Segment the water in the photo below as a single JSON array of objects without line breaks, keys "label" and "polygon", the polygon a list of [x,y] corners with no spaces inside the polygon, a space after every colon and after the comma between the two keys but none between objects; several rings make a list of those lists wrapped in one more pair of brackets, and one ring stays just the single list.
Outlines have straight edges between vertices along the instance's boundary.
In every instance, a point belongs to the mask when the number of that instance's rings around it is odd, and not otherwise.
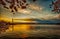
[{"label": "water", "polygon": [[16,24],[18,25],[13,25],[13,28],[12,25],[8,25],[10,26],[9,29],[7,29],[4,33],[3,31],[0,35],[0,37],[6,36],[15,38],[19,38],[22,37],[20,38],[31,37],[40,37],[53,36],[60,36],[60,25],[40,25],[42,24],[36,25],[24,24]]}]

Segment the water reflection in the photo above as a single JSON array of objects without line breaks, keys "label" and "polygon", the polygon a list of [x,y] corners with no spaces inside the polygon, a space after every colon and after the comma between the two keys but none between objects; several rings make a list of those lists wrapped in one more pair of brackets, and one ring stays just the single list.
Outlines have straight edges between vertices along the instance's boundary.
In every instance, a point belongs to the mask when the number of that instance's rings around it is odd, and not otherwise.
[{"label": "water reflection", "polygon": [[0,24],[0,33],[5,32],[8,28],[9,30],[9,25],[5,25],[7,24],[3,21],[1,21]]},{"label": "water reflection", "polygon": [[24,32],[25,31],[29,31],[31,26],[26,24],[21,24],[23,25],[14,25],[14,29],[15,31],[19,31]]},{"label": "water reflection", "polygon": [[[39,37],[40,36],[53,35],[60,35],[60,31],[59,27],[60,29],[59,25],[36,25],[24,24],[16,24],[18,25],[13,25],[14,26],[12,29],[12,25],[9,25],[10,27],[6,30],[5,34],[2,35],[8,36],[7,35],[7,34],[11,37],[12,37],[16,38],[14,37],[19,38],[19,37],[23,38],[31,36],[33,37],[34,36],[38,37],[37,36]],[[11,30],[13,29],[13,31]]]}]

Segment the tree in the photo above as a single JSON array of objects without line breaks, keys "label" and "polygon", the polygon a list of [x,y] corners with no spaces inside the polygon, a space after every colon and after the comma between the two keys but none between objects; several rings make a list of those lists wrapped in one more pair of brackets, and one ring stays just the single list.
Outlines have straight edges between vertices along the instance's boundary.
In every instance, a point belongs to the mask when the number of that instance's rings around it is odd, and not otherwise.
[{"label": "tree", "polygon": [[55,12],[60,13],[60,0],[56,0],[58,1],[53,2],[55,1],[52,1],[52,6],[53,10],[51,11]]},{"label": "tree", "polygon": [[[11,9],[11,12],[18,11],[18,9],[16,8],[26,9],[26,8],[28,5],[27,0],[0,0],[0,4],[5,8],[7,9]],[[7,8],[7,4],[11,4],[8,6]],[[33,0],[34,3],[36,0]]]}]

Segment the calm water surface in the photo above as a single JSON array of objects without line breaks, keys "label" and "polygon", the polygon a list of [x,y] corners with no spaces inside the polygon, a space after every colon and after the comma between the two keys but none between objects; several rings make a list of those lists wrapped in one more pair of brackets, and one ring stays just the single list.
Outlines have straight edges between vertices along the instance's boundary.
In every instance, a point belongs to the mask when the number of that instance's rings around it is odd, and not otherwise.
[{"label": "calm water surface", "polygon": [[[3,36],[18,37],[23,37],[36,36],[36,37],[39,36],[37,37],[42,36],[55,35],[60,35],[60,25],[35,25],[23,24],[19,24],[17,25],[8,25],[10,26],[9,29],[6,30],[6,32],[2,32],[0,35],[0,37]],[[12,28],[12,26],[13,26],[13,27]]]}]

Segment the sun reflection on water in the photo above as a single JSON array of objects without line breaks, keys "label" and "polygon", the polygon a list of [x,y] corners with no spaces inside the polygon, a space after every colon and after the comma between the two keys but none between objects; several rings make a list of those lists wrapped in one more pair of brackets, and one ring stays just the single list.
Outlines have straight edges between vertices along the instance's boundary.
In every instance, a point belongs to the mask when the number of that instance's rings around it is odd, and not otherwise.
[{"label": "sun reflection on water", "polygon": [[23,31],[21,32],[25,31],[29,31],[31,26],[27,24],[23,24],[19,25],[15,25],[14,28],[15,31]]}]

